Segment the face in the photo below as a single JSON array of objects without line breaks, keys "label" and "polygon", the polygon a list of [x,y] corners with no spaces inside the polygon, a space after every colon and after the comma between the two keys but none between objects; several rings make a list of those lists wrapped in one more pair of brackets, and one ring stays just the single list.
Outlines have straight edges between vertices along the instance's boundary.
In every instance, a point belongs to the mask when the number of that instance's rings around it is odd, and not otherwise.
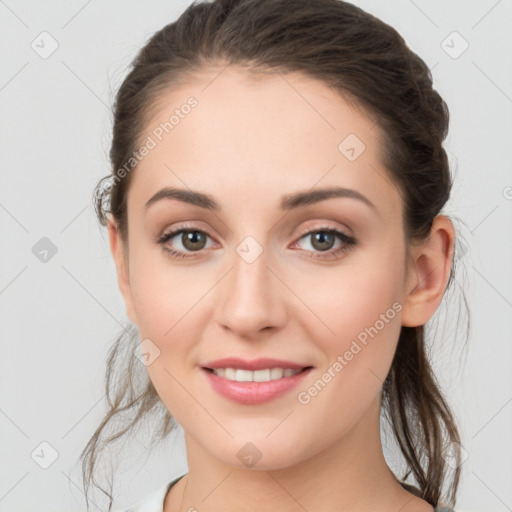
[{"label": "face", "polygon": [[[320,82],[297,74],[268,76],[257,80],[232,67],[201,75],[163,95],[142,139],[149,149],[134,171],[127,199],[129,231],[125,272],[117,259],[120,283],[130,319],[137,325],[149,355],[147,371],[163,403],[182,426],[188,439],[222,463],[244,468],[240,450],[251,442],[262,455],[258,468],[284,468],[312,456],[343,439],[374,404],[392,362],[403,319],[403,304],[409,286],[400,194],[379,160],[379,131],[372,121]],[[233,374],[212,377],[209,362],[234,357],[250,363],[261,358],[283,360],[281,364],[263,363],[261,369],[296,365],[302,373],[262,384],[232,383]],[[149,201],[165,187],[206,194],[217,208],[205,208],[165,194]],[[345,195],[317,196],[309,201],[292,199],[298,194],[311,194],[326,189],[345,189]],[[262,371],[256,377],[265,380],[279,373]],[[184,107],[191,96],[196,99],[193,108]],[[174,113],[173,127],[162,128]],[[237,363],[219,363],[223,367],[237,367]],[[238,378],[247,378],[248,372],[238,372]]]}]

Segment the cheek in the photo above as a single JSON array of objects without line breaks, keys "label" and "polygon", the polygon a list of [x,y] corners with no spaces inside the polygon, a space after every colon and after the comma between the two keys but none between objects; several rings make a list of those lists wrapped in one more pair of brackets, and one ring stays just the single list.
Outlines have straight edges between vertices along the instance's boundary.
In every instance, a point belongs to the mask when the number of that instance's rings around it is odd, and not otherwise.
[{"label": "cheek", "polygon": [[[214,276],[206,270],[198,266],[180,266],[167,260],[164,255],[157,255],[151,254],[146,257],[142,254],[138,257],[134,257],[131,278],[131,287],[134,306],[137,316],[139,329],[142,335],[151,339],[154,338],[156,343],[163,343],[168,339],[175,337],[177,332],[191,326],[186,323],[193,323],[189,320],[194,314],[194,309],[200,302],[204,296],[215,283]],[[192,332],[188,330],[189,337]]]},{"label": "cheek", "polygon": [[[338,344],[337,348],[342,348],[345,343],[376,324],[379,331],[388,331],[389,324],[398,322],[401,298],[399,283],[401,274],[392,265],[384,270],[374,265],[365,264],[346,267],[340,267],[339,271],[332,271],[322,277],[318,275],[307,278],[298,278],[296,292],[302,299],[312,314],[301,315],[305,326],[309,325],[309,330],[318,337],[320,324],[322,337],[329,346]],[[384,315],[385,328],[380,319]],[[311,331],[313,323],[317,331]]]},{"label": "cheek", "polygon": [[[400,313],[402,306],[391,291],[393,286],[384,275],[379,282],[376,275],[373,279],[354,279],[358,286],[352,294],[349,287],[336,292],[332,302],[324,301],[322,320],[336,333],[321,336],[310,329],[310,337],[325,355],[324,362],[313,377],[296,392],[302,420],[301,427],[304,436],[306,431],[312,435],[317,431],[319,418],[322,419],[324,441],[327,446],[332,439],[346,434],[363,416],[373,402],[379,399],[380,392],[392,362],[401,328]],[[318,320],[314,323],[318,328]]]},{"label": "cheek", "polygon": [[149,255],[145,259],[141,254],[132,259],[133,268],[131,285],[135,311],[137,316],[137,325],[141,340],[149,339],[156,347],[155,351],[159,355],[145,368],[158,394],[169,410],[173,411],[178,421],[190,406],[190,396],[180,384],[190,377],[190,372],[195,370],[195,342],[202,338],[201,330],[206,318],[198,319],[205,295],[215,282],[211,275],[201,275],[201,270],[192,266],[173,267],[164,257],[156,258],[152,255],[152,262],[148,265]]},{"label": "cheek", "polygon": [[[311,399],[312,406],[318,410],[329,409],[334,402],[343,405],[343,411],[350,410],[353,418],[363,413],[378,392],[386,377],[392,362],[401,328],[400,266],[395,257],[395,265],[364,264],[341,268],[338,274],[331,273],[328,279],[304,282],[300,285],[303,300],[316,315],[302,315],[303,329],[307,330],[310,337],[326,356],[314,382],[306,383],[314,389],[302,387],[304,403]],[[348,421],[342,417],[347,412],[340,412],[339,421]]]}]

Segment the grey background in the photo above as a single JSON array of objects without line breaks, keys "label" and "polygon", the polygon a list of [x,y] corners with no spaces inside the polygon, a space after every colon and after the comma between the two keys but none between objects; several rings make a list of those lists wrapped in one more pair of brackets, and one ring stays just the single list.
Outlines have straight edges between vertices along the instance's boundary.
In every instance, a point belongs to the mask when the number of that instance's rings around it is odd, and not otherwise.
[{"label": "grey background", "polygon": [[[152,33],[177,17],[189,1],[26,1],[0,0],[0,160],[0,316],[1,328],[0,387],[0,511],[76,511],[85,509],[78,462],[79,454],[103,415],[105,355],[120,327],[127,322],[106,235],[96,222],[90,196],[96,182],[109,171],[110,105],[132,57]],[[456,178],[454,193],[445,213],[459,218],[468,249],[460,260],[465,268],[457,277],[457,287],[463,286],[471,309],[472,330],[467,352],[463,351],[463,324],[456,324],[456,313],[441,311],[435,316],[449,321],[436,338],[433,351],[435,368],[461,426],[465,459],[457,510],[499,512],[512,509],[512,374],[511,370],[512,334],[512,236],[511,114],[512,108],[512,1],[505,0],[430,2],[423,0],[397,0],[390,2],[358,0],[357,4],[395,27],[432,69],[435,85],[450,107],[451,127],[446,146]],[[143,436],[122,452],[116,476],[116,506],[127,506],[188,469],[180,431],[159,450],[148,455]],[[58,252],[48,254],[44,263],[37,254],[49,239]],[[46,30],[59,46],[47,59],[38,54],[51,48],[51,38],[39,35]],[[53,450],[59,456],[46,470],[40,466]],[[455,59],[463,41],[451,32],[457,31],[470,46]]]}]

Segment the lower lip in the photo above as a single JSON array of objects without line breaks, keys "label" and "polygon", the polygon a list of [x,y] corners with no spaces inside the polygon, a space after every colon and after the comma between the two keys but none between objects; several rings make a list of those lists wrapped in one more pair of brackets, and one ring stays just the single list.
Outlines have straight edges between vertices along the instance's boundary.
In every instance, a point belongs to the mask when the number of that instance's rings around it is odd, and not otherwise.
[{"label": "lower lip", "polygon": [[289,391],[298,385],[313,368],[308,368],[295,375],[265,382],[241,382],[229,380],[214,374],[214,373],[202,368],[214,390],[223,396],[236,402],[247,405],[253,405],[268,402],[281,396]]}]

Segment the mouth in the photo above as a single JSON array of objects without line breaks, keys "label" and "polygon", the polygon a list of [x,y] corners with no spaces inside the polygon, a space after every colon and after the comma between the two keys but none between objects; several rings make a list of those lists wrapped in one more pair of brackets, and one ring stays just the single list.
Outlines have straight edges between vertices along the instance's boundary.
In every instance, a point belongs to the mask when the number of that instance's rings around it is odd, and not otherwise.
[{"label": "mouth", "polygon": [[255,405],[267,402],[284,396],[303,381],[309,373],[313,371],[314,367],[310,365],[305,366],[295,363],[272,359],[262,359],[255,361],[245,361],[238,359],[230,358],[207,363],[201,369],[212,389],[223,398],[244,405]]}]

